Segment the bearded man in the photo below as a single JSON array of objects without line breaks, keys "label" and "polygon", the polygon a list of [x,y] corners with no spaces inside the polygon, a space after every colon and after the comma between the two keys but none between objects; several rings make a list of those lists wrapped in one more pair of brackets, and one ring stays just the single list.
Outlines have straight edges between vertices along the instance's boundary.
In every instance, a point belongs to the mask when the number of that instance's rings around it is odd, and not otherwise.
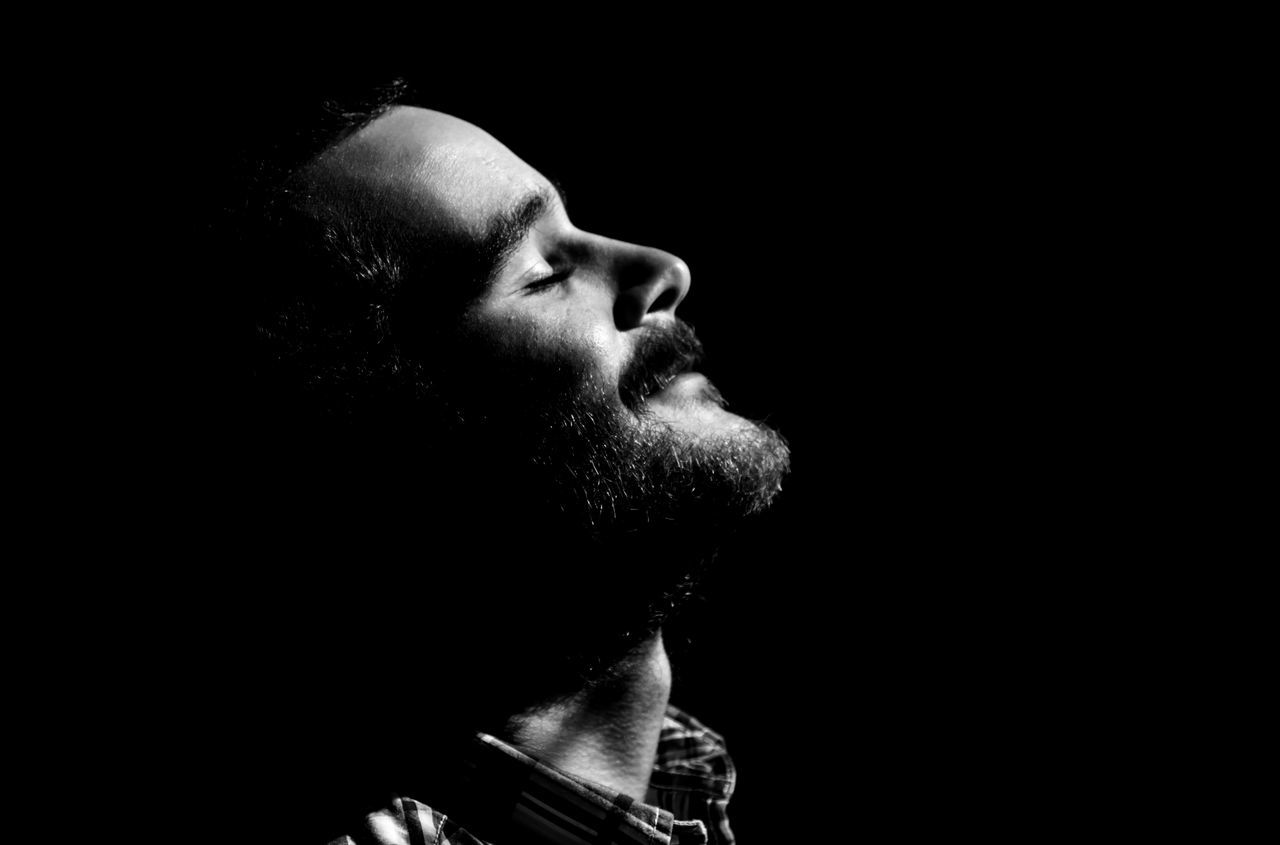
[{"label": "bearded man", "polygon": [[775,431],[731,413],[716,388],[698,371],[702,345],[676,312],[692,283],[688,266],[670,253],[577,229],[557,187],[481,128],[442,112],[408,105],[402,88],[327,100],[318,112],[273,99],[261,118],[287,130],[240,146],[209,191],[219,211],[202,235],[217,291],[209,308],[228,324],[223,410],[217,446],[241,481],[237,526],[253,526],[257,562],[241,573],[259,585],[245,625],[257,650],[241,674],[267,703],[289,690],[278,720],[292,725],[294,762],[305,759],[326,801],[308,801],[315,833],[334,843],[733,842],[726,812],[735,774],[719,735],[670,704],[671,675],[662,627],[689,597],[724,533],[771,502],[788,468],[788,447]]}]

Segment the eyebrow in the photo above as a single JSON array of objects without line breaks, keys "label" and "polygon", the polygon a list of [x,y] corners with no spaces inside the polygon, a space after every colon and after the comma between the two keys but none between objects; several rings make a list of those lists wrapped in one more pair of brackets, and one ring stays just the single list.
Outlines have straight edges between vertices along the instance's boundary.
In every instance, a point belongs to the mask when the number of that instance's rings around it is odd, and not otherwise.
[{"label": "eyebrow", "polygon": [[537,222],[558,200],[562,207],[567,207],[564,188],[554,181],[550,187],[542,187],[523,196],[510,208],[500,213],[490,224],[482,240],[482,248],[486,270],[486,281],[490,282],[526,237]]}]

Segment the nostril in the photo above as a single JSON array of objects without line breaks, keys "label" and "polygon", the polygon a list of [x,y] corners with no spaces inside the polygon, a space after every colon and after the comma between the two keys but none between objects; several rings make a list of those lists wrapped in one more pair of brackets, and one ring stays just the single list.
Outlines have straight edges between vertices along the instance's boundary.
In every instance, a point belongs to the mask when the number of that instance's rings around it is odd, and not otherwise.
[{"label": "nostril", "polygon": [[678,292],[673,288],[668,287],[651,303],[649,311],[660,311],[673,309],[677,303]]},{"label": "nostril", "polygon": [[666,314],[672,315],[687,292],[689,285],[689,273],[686,265],[674,255],[652,248],[623,244],[619,248],[612,268],[617,285],[616,294],[615,318],[620,326],[628,329],[638,327],[650,316]]}]

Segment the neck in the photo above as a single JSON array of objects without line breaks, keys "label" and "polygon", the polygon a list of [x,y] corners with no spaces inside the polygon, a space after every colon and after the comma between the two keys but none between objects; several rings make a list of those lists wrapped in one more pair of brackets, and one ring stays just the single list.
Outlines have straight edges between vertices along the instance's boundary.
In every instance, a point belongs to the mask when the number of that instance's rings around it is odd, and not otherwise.
[{"label": "neck", "polygon": [[561,702],[531,712],[513,721],[508,739],[516,747],[551,766],[592,781],[643,802],[656,757],[657,744],[669,698],[671,679],[670,667],[660,632],[622,665],[615,680]]}]

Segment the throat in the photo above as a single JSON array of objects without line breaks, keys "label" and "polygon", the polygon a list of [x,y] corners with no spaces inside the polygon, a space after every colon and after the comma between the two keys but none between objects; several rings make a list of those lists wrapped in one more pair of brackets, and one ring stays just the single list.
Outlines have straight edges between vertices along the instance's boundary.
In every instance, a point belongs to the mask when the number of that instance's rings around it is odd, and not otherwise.
[{"label": "throat", "polygon": [[645,800],[670,693],[671,671],[660,633],[630,656],[609,681],[565,700],[527,713],[509,722],[506,741],[552,767],[599,784],[641,802]]}]

